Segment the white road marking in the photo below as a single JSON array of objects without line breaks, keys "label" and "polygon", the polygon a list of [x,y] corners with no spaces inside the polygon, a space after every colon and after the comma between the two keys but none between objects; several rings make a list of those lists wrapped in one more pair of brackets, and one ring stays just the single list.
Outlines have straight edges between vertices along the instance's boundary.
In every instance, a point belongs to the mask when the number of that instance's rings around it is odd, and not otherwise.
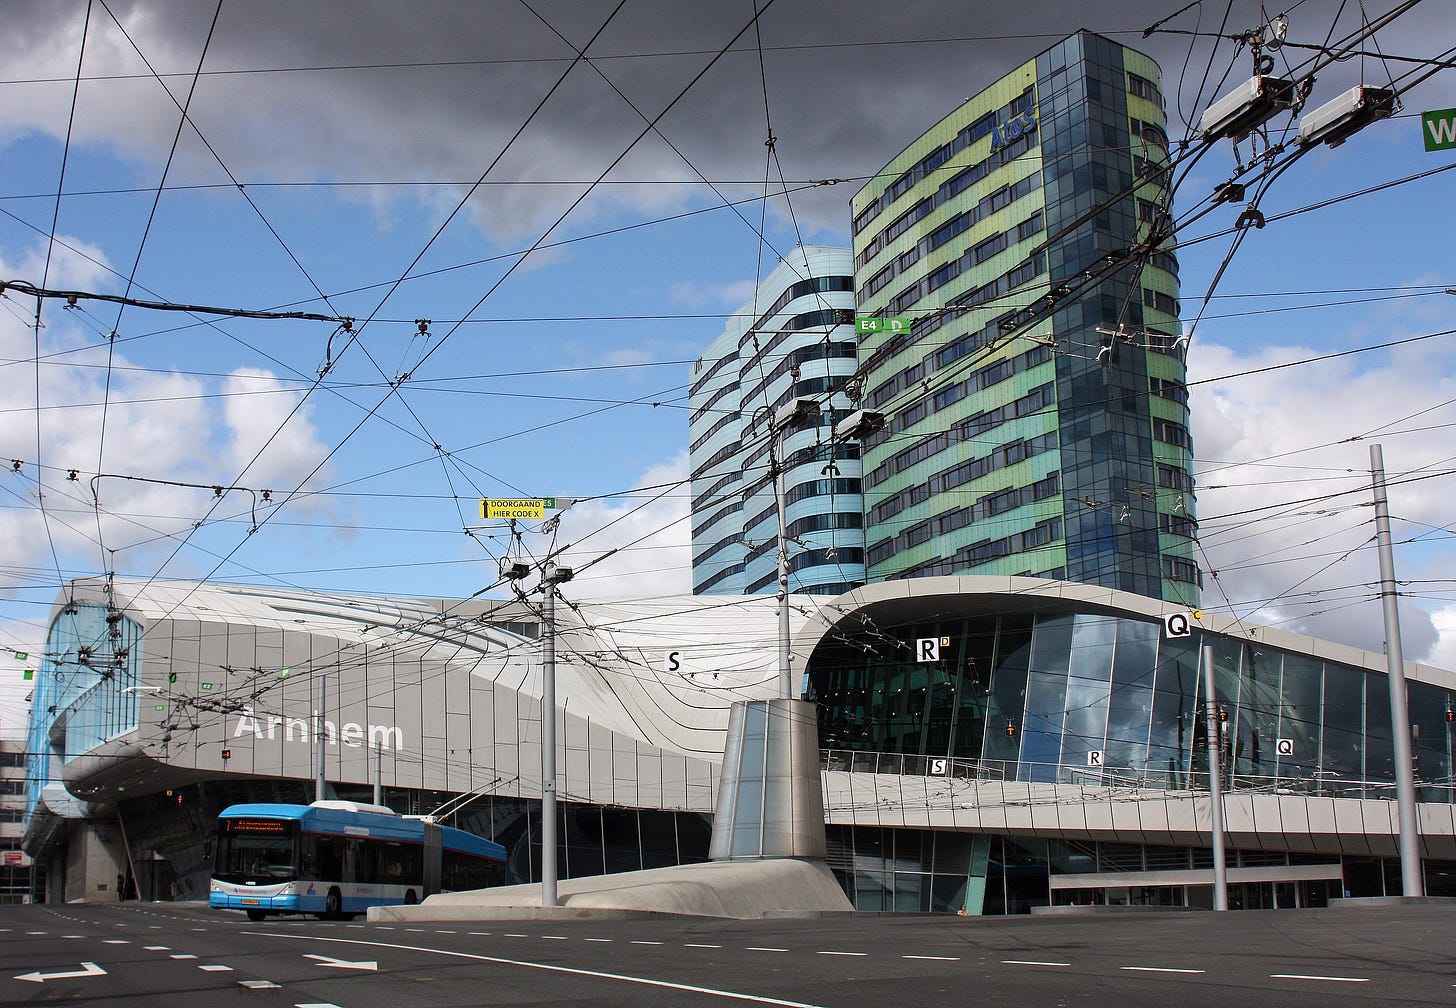
[{"label": "white road marking", "polygon": [[527,935],[520,933],[504,933],[504,937],[521,938],[528,937]]},{"label": "white road marking", "polygon": [[302,1003],[294,1005],[294,1008],[339,1008],[341,1007],[330,1003]]},{"label": "white road marking", "polygon": [[915,955],[907,954],[900,957],[904,959],[941,961],[960,961],[960,957],[939,956],[925,955]]},{"label": "white road marking", "polygon": [[1332,976],[1289,974],[1270,974],[1271,978],[1306,980],[1336,982],[1357,983],[1370,982],[1369,978],[1342,977]]},{"label": "white road marking", "polygon": [[127,940],[121,939],[109,939],[102,942],[106,944],[118,945],[131,943]]},{"label": "white road marking", "polygon": [[1049,967],[1068,967],[1072,964],[1064,962],[1040,961],[1010,960],[1003,960],[1001,963],[1011,965],[1023,965]]},{"label": "white road marking", "polygon": [[233,971],[233,967],[219,964],[206,964],[198,967],[200,971],[213,972],[228,972]]},{"label": "white road marking", "polygon": [[166,946],[144,946],[145,950],[152,951],[170,951],[170,947]]},{"label": "white road marking", "polygon": [[604,943],[610,943],[614,941],[613,939],[599,938],[585,938],[585,942]]},{"label": "white road marking", "polygon": [[[467,934],[474,936],[489,936],[493,933],[487,932],[470,932]],[[382,928],[379,930],[388,930],[383,928]]]},{"label": "white road marking", "polygon": [[314,959],[321,965],[329,967],[352,969],[367,971],[377,971],[378,966],[377,961],[348,961],[316,954],[305,954],[305,958]]},{"label": "white road marking", "polygon": [[650,945],[659,946],[664,944],[663,942],[646,940],[633,940],[629,943],[636,945]]},{"label": "white road marking", "polygon": [[456,934],[459,932],[452,930],[440,930],[435,933],[442,934]]},{"label": "white road marking", "polygon": [[862,957],[867,956],[869,953],[861,952],[837,951],[817,951],[816,954],[831,956],[839,956]]},{"label": "white road marking", "polygon": [[1207,971],[1200,969],[1173,968],[1140,966],[1123,966],[1119,969],[1126,971],[1135,971],[1161,973],[1188,974],[1202,974]]},{"label": "white road marking", "polygon": [[721,949],[722,945],[710,944],[699,944],[689,943],[684,946],[690,948],[700,948]]},{"label": "white road marking", "polygon": [[280,985],[267,980],[245,980],[238,982],[240,986],[249,989],[268,989],[279,988]]},{"label": "white road marking", "polygon": [[747,947],[746,950],[751,951],[758,951],[782,953],[788,952],[790,950],[784,948],[762,947]]},{"label": "white road marking", "polygon": [[62,938],[65,939],[80,939],[86,937],[82,935],[63,935]]},{"label": "white road marking", "polygon": [[169,958],[176,960],[194,960],[198,958],[198,956],[191,954],[172,954]]},{"label": "white road marking", "polygon": [[568,940],[567,936],[542,935],[541,938],[543,940]]},{"label": "white road marking", "polygon": [[81,970],[53,973],[34,972],[17,976],[13,979],[25,981],[41,983],[47,980],[58,979],[66,979],[106,975],[107,971],[92,962],[81,962]]},{"label": "white road marking", "polygon": [[261,936],[284,940],[303,940],[315,942],[330,942],[429,953],[449,957],[595,978],[708,995],[784,1008],[824,1008],[817,1005],[654,979],[541,963],[535,963],[443,949],[366,941],[357,939],[285,934],[277,932],[240,932],[252,936]]}]

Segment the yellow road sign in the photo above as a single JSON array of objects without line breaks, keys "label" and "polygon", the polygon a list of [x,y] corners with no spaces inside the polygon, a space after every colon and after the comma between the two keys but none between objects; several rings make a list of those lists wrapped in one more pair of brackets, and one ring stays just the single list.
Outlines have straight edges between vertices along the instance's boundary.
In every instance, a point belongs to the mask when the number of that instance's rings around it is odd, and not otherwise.
[{"label": "yellow road sign", "polygon": [[540,498],[536,499],[480,499],[481,516],[482,520],[543,519],[546,509],[556,509],[556,498]]}]

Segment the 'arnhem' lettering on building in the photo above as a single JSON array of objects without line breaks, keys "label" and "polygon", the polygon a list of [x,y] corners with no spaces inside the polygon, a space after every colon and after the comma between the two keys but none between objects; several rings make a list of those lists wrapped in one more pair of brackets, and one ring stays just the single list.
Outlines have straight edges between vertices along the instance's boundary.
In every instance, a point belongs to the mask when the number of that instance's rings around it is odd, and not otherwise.
[{"label": "'arnhem' lettering on building", "polygon": [[1035,130],[1036,126],[1033,110],[1029,109],[1010,119],[1004,126],[993,121],[991,128],[991,138],[990,153],[994,153],[1025,135]]},{"label": "'arnhem' lettering on building", "polygon": [[[233,738],[251,734],[256,739],[277,740],[280,727],[283,733],[282,740],[286,742],[298,741],[309,742],[312,737],[312,720],[303,718],[286,718],[280,715],[257,715],[252,706],[243,708],[232,733]],[[403,748],[403,734],[400,727],[370,724],[366,727],[354,722],[345,723],[340,729],[331,721],[325,720],[322,725],[327,745],[337,746],[341,740],[344,745],[382,750],[399,750]]]}]

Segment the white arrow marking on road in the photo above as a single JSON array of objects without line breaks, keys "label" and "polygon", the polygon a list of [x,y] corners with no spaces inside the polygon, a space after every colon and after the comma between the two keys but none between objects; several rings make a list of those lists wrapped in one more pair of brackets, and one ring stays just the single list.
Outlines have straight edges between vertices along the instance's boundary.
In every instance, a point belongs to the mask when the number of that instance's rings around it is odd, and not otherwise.
[{"label": "white arrow marking on road", "polygon": [[314,959],[322,965],[330,967],[354,969],[369,971],[377,971],[377,961],[368,961],[354,962],[337,959],[323,955],[311,954],[305,954],[305,958]]},{"label": "white arrow marking on road", "polygon": [[92,962],[82,962],[80,971],[72,971],[53,973],[47,973],[35,972],[14,977],[14,979],[39,983],[48,980],[106,975],[107,971]]}]

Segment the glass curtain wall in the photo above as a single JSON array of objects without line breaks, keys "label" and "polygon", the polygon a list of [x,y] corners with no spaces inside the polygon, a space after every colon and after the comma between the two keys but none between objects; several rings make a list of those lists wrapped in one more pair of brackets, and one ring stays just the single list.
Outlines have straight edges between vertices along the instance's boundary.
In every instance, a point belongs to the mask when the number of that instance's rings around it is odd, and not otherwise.
[{"label": "glass curtain wall", "polygon": [[[867,618],[825,640],[808,666],[811,695],[817,700],[823,749],[950,759],[982,773],[1025,781],[1107,783],[1174,789],[1206,787],[1207,753],[1199,637],[1164,640],[1161,623],[1093,613],[1024,614],[1006,613],[882,626]],[[1227,786],[1244,789],[1294,785],[1306,793],[1393,798],[1393,763],[1386,675],[1254,643],[1211,635],[1217,692],[1215,709]],[[1452,801],[1453,691],[1412,681],[1409,704],[1422,801]],[[934,660],[917,660],[931,640]]]}]

